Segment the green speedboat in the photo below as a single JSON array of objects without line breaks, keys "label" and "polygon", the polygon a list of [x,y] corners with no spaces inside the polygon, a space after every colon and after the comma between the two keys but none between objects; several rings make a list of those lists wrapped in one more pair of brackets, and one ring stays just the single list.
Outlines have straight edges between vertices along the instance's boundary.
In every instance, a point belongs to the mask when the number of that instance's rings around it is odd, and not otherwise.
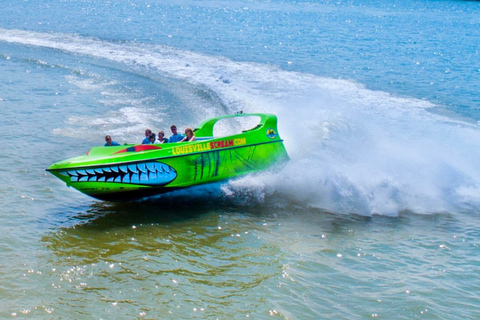
[{"label": "green speedboat", "polygon": [[[277,117],[272,114],[260,114],[255,113],[220,116],[205,121],[194,130],[196,141],[186,142],[142,145],[126,144],[122,146],[93,147],[84,155],[53,163],[47,170],[70,186],[92,197],[103,200],[131,200],[168,192],[184,188],[228,179],[266,169],[275,165],[285,163],[289,158],[283,143],[277,131]],[[259,121],[255,127],[228,136],[214,137],[214,126],[227,118],[242,118],[249,117]]]}]

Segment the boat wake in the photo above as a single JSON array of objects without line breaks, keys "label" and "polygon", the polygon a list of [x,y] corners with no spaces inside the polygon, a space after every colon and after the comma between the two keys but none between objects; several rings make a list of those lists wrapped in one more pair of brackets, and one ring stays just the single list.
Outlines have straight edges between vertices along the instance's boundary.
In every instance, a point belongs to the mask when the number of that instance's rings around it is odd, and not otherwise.
[{"label": "boat wake", "polygon": [[[434,113],[437,106],[427,101],[392,95],[386,92],[372,91],[355,82],[328,78],[297,72],[289,72],[273,66],[247,62],[236,62],[223,57],[210,56],[159,45],[111,42],[72,35],[37,33],[26,31],[0,29],[0,41],[61,51],[67,54],[92,57],[112,62],[141,75],[148,75],[155,79],[173,79],[167,86],[174,92],[180,82],[216,97],[222,103],[210,108],[191,104],[188,111],[202,115],[197,122],[220,113],[233,113],[241,108],[246,112],[273,112],[279,117],[279,130],[291,158],[289,164],[279,173],[268,173],[245,177],[220,185],[223,196],[241,199],[247,194],[252,195],[245,205],[268,203],[278,203],[280,207],[295,204],[302,208],[313,208],[342,213],[397,215],[404,211],[419,213],[453,212],[475,208],[480,205],[480,172],[478,168],[480,132],[477,124]],[[132,106],[128,113],[132,118],[143,111]],[[103,122],[92,128],[102,130]]]}]

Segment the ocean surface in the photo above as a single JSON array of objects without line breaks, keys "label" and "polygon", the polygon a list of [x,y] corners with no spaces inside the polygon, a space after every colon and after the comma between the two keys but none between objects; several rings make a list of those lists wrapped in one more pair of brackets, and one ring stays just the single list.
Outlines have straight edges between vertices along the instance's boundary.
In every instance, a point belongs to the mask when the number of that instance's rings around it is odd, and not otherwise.
[{"label": "ocean surface", "polygon": [[[66,0],[3,0],[0,12],[0,265],[0,319],[479,319],[480,311],[480,1],[428,0],[364,0],[350,1],[228,0],[142,1]],[[292,160],[278,173],[267,172],[221,183],[194,188],[136,202],[120,203],[98,201],[70,188],[44,170],[53,162],[85,153],[90,147],[103,144],[106,133],[118,142],[141,142],[145,128],[167,131],[172,122],[180,128],[193,127],[209,117],[238,112],[274,112],[279,117],[279,130]]]}]

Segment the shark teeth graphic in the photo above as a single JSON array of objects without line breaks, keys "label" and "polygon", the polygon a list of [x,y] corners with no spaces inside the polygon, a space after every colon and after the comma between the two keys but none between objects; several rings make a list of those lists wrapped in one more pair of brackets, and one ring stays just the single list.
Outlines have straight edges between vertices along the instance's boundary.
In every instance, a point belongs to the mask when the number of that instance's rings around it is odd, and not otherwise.
[{"label": "shark teeth graphic", "polygon": [[157,186],[165,185],[175,179],[177,175],[175,169],[163,163],[157,162],[142,162],[144,163],[139,163],[124,165],[116,165],[99,167],[92,169],[77,169],[64,171],[60,173],[69,176],[72,182],[111,182],[129,184],[135,184]]}]

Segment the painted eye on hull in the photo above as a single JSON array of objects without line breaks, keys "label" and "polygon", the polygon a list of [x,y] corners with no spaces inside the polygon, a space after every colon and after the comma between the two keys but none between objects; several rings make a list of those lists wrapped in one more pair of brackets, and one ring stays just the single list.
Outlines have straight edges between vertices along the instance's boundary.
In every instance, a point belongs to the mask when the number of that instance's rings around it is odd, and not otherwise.
[{"label": "painted eye on hull", "polygon": [[72,182],[111,182],[129,184],[135,184],[157,186],[166,184],[174,180],[177,175],[175,169],[165,164],[158,162],[147,162],[134,164],[99,167],[92,169],[81,169],[64,171],[61,174],[69,176]]}]

